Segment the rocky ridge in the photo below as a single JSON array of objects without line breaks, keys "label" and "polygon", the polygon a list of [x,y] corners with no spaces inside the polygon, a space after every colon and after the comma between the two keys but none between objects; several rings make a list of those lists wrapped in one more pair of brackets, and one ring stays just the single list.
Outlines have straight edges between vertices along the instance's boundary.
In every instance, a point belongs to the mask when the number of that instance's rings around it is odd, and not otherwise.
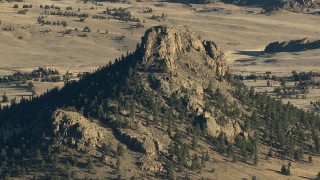
[{"label": "rocky ridge", "polygon": [[280,41],[274,42],[273,42],[267,45],[264,51],[267,53],[284,52],[294,52],[310,50],[315,49],[320,49],[320,40],[314,41],[313,41],[308,38],[304,38],[304,39],[295,40],[279,42]]}]

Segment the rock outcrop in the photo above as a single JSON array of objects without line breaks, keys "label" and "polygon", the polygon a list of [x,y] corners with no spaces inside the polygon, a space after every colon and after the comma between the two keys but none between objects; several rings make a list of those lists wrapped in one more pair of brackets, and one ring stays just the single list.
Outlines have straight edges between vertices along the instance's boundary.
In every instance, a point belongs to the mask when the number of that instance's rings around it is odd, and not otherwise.
[{"label": "rock outcrop", "polygon": [[194,33],[188,30],[184,30],[168,26],[157,26],[147,30],[142,40],[142,51],[144,54],[143,62],[147,65],[157,65],[156,68],[159,69],[169,70],[172,71],[176,69],[176,65],[175,61],[181,58],[181,55],[195,50],[199,53],[206,54],[211,61],[207,62],[215,68],[218,67],[222,75],[227,71],[228,67],[226,63],[226,60],[222,51],[214,42],[202,40],[202,38]]},{"label": "rock outcrop", "polygon": [[72,112],[59,109],[53,113],[52,118],[52,128],[53,134],[57,137],[59,141],[58,143],[62,143],[69,146],[81,151],[90,150],[94,149],[99,145],[101,145],[103,140],[105,139],[104,135],[107,135],[106,130],[100,126],[95,123],[91,122],[80,114],[76,112]]},{"label": "rock outcrop", "polygon": [[295,52],[309,50],[316,49],[320,49],[320,40],[316,41],[312,41],[308,38],[303,38],[305,39],[287,41],[279,42],[280,41],[269,43],[271,44],[267,45],[264,51],[267,53],[284,52]]},{"label": "rock outcrop", "polygon": [[[223,76],[228,69],[225,57],[223,52],[215,42],[204,40],[198,35],[190,30],[167,26],[157,26],[147,30],[142,40],[141,49],[143,56],[142,66],[149,71],[144,71],[139,78],[141,84],[144,84],[144,90],[150,92],[158,88],[169,97],[174,93],[180,98],[186,95],[185,91],[189,92],[188,95],[188,104],[186,105],[190,112],[194,111],[199,116],[205,116],[207,123],[206,123],[209,135],[216,137],[221,133],[225,133],[228,140],[233,141],[233,139],[241,130],[239,122],[231,120],[224,126],[218,125],[212,112],[205,111],[206,94],[205,90],[212,80],[214,88],[227,88],[225,87],[218,87],[226,85],[217,80],[219,76]],[[155,141],[151,139],[149,141]],[[147,140],[148,138],[143,138]]]},{"label": "rock outcrop", "polygon": [[277,8],[283,9],[288,11],[297,12],[302,12],[309,11],[311,9],[318,9],[320,6],[320,1],[318,0],[291,0],[285,1],[287,0],[283,0],[279,2],[279,7]]}]

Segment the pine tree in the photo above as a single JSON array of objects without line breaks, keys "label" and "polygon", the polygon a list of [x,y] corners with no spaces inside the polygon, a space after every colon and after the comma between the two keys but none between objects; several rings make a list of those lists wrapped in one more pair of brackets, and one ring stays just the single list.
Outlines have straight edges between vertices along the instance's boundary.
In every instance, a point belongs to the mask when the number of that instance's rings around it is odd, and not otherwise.
[{"label": "pine tree", "polygon": [[111,144],[106,145],[108,144],[104,144],[103,147],[103,153],[106,155],[110,156],[111,154]]},{"label": "pine tree", "polygon": [[117,147],[117,155],[119,156],[123,156],[124,154],[124,147],[119,143]]},{"label": "pine tree", "polygon": [[270,157],[273,157],[273,152],[271,148],[268,153],[269,158]]},{"label": "pine tree", "polygon": [[148,116],[146,119],[146,126],[149,127],[150,125],[150,118]]},{"label": "pine tree", "polygon": [[37,149],[36,153],[36,157],[37,159],[41,159],[42,157],[42,155],[39,149]]},{"label": "pine tree", "polygon": [[219,152],[223,154],[226,152],[226,149],[225,140],[226,142],[225,138],[225,134],[224,133],[220,133],[218,137],[219,143]]},{"label": "pine tree", "polygon": [[254,157],[254,164],[255,166],[258,165],[258,157],[257,152]]},{"label": "pine tree", "polygon": [[230,158],[234,156],[234,152],[232,147],[230,144],[227,149],[227,157]]},{"label": "pine tree", "polygon": [[5,92],[2,97],[2,102],[8,102],[9,100],[7,95],[6,94]]},{"label": "pine tree", "polygon": [[194,170],[199,169],[200,168],[199,159],[198,155],[195,153],[193,159],[192,158],[191,169]]},{"label": "pine tree", "polygon": [[298,149],[300,150],[296,150],[294,154],[294,159],[297,161],[301,161],[303,158],[303,154],[302,149]]},{"label": "pine tree", "polygon": [[237,163],[238,159],[237,155],[233,155],[232,160],[233,163]]},{"label": "pine tree", "polygon": [[176,176],[175,172],[173,168],[173,166],[171,163],[167,165],[167,179],[170,180],[176,180]]},{"label": "pine tree", "polygon": [[205,165],[205,153],[202,153],[201,163],[201,167],[205,167],[206,163]]},{"label": "pine tree", "polygon": [[310,164],[313,162],[312,156],[309,156],[308,160]]},{"label": "pine tree", "polygon": [[172,160],[174,160],[175,152],[174,144],[172,142],[169,144],[168,151],[169,159]]},{"label": "pine tree", "polygon": [[205,155],[204,159],[205,157],[205,161],[209,161],[210,159],[210,157],[208,151],[206,151]]},{"label": "pine tree", "polygon": [[290,176],[291,174],[291,166],[288,166],[287,172],[286,175]]}]

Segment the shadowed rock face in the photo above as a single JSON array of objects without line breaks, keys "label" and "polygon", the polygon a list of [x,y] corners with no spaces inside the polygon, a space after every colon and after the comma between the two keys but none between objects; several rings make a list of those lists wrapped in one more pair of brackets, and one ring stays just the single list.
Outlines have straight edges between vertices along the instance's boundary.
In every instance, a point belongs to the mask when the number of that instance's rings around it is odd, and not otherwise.
[{"label": "shadowed rock face", "polygon": [[175,61],[180,58],[182,54],[190,53],[192,49],[196,50],[196,54],[205,54],[212,60],[211,63],[213,67],[218,67],[220,71],[220,74],[224,75],[228,68],[226,64],[226,60],[224,54],[218,46],[214,42],[210,41],[205,41],[199,36],[193,33],[188,30],[184,30],[177,28],[166,26],[156,26],[146,31],[145,35],[142,39],[142,51],[144,55],[143,63],[148,66],[153,65],[158,69],[163,69],[171,71],[176,69],[176,65]]},{"label": "shadowed rock face", "polygon": [[306,38],[304,38],[304,39],[288,41],[278,42],[280,41],[270,43],[270,44],[266,46],[265,51],[266,53],[285,52],[295,52],[309,50],[315,49],[319,49],[320,47],[320,40],[316,41],[311,41],[310,39]]}]

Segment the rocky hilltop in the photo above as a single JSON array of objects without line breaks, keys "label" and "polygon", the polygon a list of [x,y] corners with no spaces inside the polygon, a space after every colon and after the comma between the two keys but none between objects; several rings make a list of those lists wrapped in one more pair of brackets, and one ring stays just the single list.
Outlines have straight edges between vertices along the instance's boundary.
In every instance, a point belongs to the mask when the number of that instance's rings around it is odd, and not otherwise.
[{"label": "rocky hilltop", "polygon": [[219,68],[220,74],[224,74],[228,69],[224,55],[222,51],[214,42],[210,41],[205,41],[199,36],[194,33],[187,30],[184,31],[180,29],[166,26],[158,26],[150,29],[146,31],[145,35],[142,39],[142,52],[144,52],[144,64],[147,65],[161,63],[165,66],[166,69],[173,71],[178,64],[174,61],[181,59],[181,56],[186,55],[184,54],[202,55],[201,61],[205,62],[212,66],[213,69]]},{"label": "rocky hilltop", "polygon": [[[198,35],[187,29],[165,26],[157,26],[147,30],[135,52],[122,57],[91,74],[87,74],[78,81],[68,83],[61,90],[54,89],[32,100],[22,100],[20,104],[4,108],[0,111],[1,131],[1,157],[4,163],[2,176],[17,176],[15,169],[26,169],[26,164],[33,164],[26,174],[19,174],[22,178],[41,177],[87,179],[111,178],[126,179],[140,177],[147,179],[154,178],[170,179],[181,178],[212,178],[212,167],[217,162],[215,153],[230,159],[235,163],[239,160],[250,165],[257,165],[259,157],[267,152],[259,153],[258,148],[262,146],[269,146],[275,150],[278,156],[291,158],[296,149],[303,151],[311,150],[318,153],[317,136],[320,121],[318,116],[298,109],[289,104],[285,105],[264,94],[257,93],[243,85],[240,81],[228,72],[228,66],[223,52],[214,41],[204,40]],[[306,142],[300,137],[309,137],[316,140]],[[300,131],[295,127],[301,124]]]},{"label": "rocky hilltop", "polygon": [[267,53],[286,52],[296,52],[309,50],[316,49],[320,49],[320,40],[316,41],[312,41],[308,38],[304,38],[304,39],[295,40],[279,42],[280,41],[269,43],[271,44],[267,45],[264,51]]}]

